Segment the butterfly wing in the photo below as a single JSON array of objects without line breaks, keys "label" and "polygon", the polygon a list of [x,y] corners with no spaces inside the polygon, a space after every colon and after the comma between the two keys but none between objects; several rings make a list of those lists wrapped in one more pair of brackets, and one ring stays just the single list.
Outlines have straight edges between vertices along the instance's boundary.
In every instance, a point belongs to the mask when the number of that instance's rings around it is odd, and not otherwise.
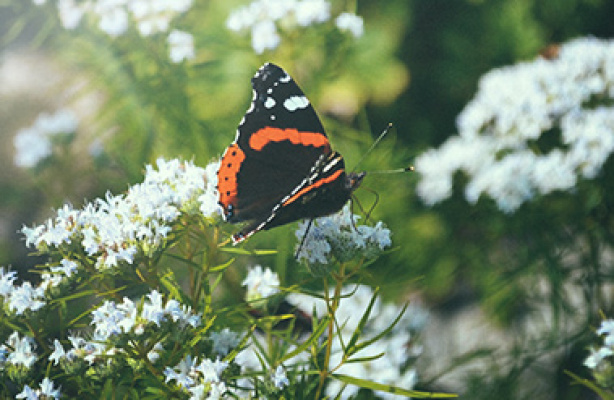
[{"label": "butterfly wing", "polygon": [[238,128],[236,138],[224,154],[218,174],[219,203],[223,208],[226,219],[230,222],[249,220],[259,221],[266,220],[281,200],[303,182],[318,160],[331,152],[330,145],[320,121],[309,101],[293,79],[282,68],[267,62],[252,78],[253,98],[251,105]]}]

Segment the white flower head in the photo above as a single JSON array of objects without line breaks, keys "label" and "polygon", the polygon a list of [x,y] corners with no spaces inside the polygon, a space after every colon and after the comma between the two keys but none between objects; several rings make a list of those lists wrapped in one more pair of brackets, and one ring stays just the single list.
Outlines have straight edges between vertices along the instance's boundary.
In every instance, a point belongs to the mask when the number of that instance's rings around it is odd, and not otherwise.
[{"label": "white flower head", "polygon": [[268,298],[278,293],[280,284],[278,275],[270,270],[269,268],[263,269],[261,265],[257,265],[249,269],[247,276],[242,283],[242,285],[247,287],[246,300],[249,302],[254,302]]},{"label": "white flower head", "polygon": [[344,12],[339,15],[335,20],[335,25],[341,30],[350,32],[356,39],[362,36],[364,32],[364,23],[362,17],[356,15],[351,13]]},{"label": "white flower head", "polygon": [[13,332],[9,337],[7,341],[7,346],[13,350],[9,353],[6,359],[7,363],[15,365],[21,365],[28,369],[32,367],[38,358],[38,357],[35,351],[37,346],[33,338],[28,336],[20,337],[18,332]]},{"label": "white flower head", "polygon": [[176,30],[171,31],[167,39],[170,50],[170,58],[173,63],[178,63],[184,60],[192,60],[195,56],[194,43],[193,36],[187,32],[181,31],[174,29]]},{"label": "white flower head", "polygon": [[210,337],[213,343],[213,352],[218,355],[223,357],[227,355],[231,350],[238,346],[241,340],[241,334],[232,331],[225,327],[222,331],[218,332],[211,332]]},{"label": "white flower head", "polygon": [[285,370],[282,365],[279,365],[273,373],[272,372],[271,378],[275,387],[278,389],[282,389],[286,386],[289,385],[289,381],[286,375],[286,374]]},{"label": "white flower head", "polygon": [[41,113],[30,127],[20,130],[14,138],[14,143],[16,151],[14,161],[18,167],[26,168],[30,168],[34,167],[44,160],[52,155],[53,147],[53,137],[63,134],[71,134],[75,132],[77,128],[78,122],[76,117],[72,111],[66,109],[62,109],[53,114]]},{"label": "white flower head", "polygon": [[584,364],[585,366],[591,369],[595,369],[608,357],[613,355],[614,353],[611,348],[607,347],[601,347],[598,349],[590,348],[591,354],[585,359]]},{"label": "white flower head", "polygon": [[[289,31],[323,23],[331,19],[331,6],[329,0],[254,0],[248,5],[234,10],[226,20],[226,27],[230,30],[236,32],[251,32],[252,47],[257,54],[276,49],[282,41],[278,30]],[[354,14],[343,13],[334,21],[340,30],[347,30],[355,37],[361,36],[363,31],[362,19]]]},{"label": "white flower head", "polygon": [[295,234],[299,242],[300,249],[298,255],[298,259],[304,259],[310,264],[326,264],[330,262],[332,256],[339,261],[347,261],[355,257],[375,258],[391,245],[390,232],[381,221],[373,227],[362,225],[355,226],[360,217],[351,213],[349,205],[347,205],[338,213],[330,216],[314,219],[306,235],[306,232],[309,222],[301,222]]},{"label": "white flower head", "polygon": [[200,212],[206,217],[217,216],[217,217],[221,216],[223,211],[218,202],[218,198],[219,196],[217,188],[217,171],[219,170],[220,160],[218,160],[208,164],[205,168],[204,172],[205,190],[203,194],[197,199],[200,203]]},{"label": "white flower head", "polygon": [[[426,204],[432,205],[451,196],[454,173],[461,171],[469,179],[464,196],[474,204],[482,194],[491,197],[503,212],[514,212],[518,207],[536,196],[573,189],[579,179],[594,179],[614,149],[614,109],[611,105],[614,98],[614,40],[602,40],[594,38],[581,38],[562,45],[558,57],[551,60],[541,59],[492,70],[481,78],[477,93],[456,119],[459,136],[450,138],[439,149],[427,151],[416,160],[416,170],[422,175],[416,191]],[[543,135],[560,132],[560,139],[553,149],[540,149],[536,143]]]},{"label": "white flower head", "polygon": [[262,54],[266,50],[272,50],[278,47],[281,40],[274,22],[270,20],[262,20],[253,25],[252,30],[252,46],[256,54]]}]

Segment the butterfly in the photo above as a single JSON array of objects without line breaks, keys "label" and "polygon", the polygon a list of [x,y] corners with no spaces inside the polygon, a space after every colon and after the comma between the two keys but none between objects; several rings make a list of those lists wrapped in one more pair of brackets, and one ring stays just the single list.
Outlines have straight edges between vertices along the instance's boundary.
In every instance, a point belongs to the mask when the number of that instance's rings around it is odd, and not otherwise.
[{"label": "butterfly", "polygon": [[340,210],[351,197],[352,193],[360,184],[366,173],[346,173],[342,155],[332,149],[321,122],[307,97],[288,73],[275,64],[265,63],[252,78],[253,98],[250,106],[238,127],[235,140],[224,152],[217,175],[219,200],[225,220],[232,223],[247,222],[246,226],[232,236],[233,244],[239,243],[259,231],[269,229],[302,219],[311,219],[332,214]]}]

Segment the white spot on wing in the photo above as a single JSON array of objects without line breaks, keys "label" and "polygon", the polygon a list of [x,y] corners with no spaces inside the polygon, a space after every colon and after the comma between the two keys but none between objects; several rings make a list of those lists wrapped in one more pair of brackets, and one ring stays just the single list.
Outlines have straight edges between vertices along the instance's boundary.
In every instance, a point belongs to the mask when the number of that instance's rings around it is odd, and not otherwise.
[{"label": "white spot on wing", "polygon": [[290,82],[291,78],[287,73],[278,80],[283,83],[287,83]]},{"label": "white spot on wing", "polygon": [[309,100],[304,96],[294,96],[287,98],[284,102],[284,106],[289,112],[293,112],[297,110],[298,109],[303,109],[309,106]]},{"label": "white spot on wing", "polygon": [[268,97],[264,104],[264,106],[268,109],[269,109],[275,106],[276,102],[272,97]]}]

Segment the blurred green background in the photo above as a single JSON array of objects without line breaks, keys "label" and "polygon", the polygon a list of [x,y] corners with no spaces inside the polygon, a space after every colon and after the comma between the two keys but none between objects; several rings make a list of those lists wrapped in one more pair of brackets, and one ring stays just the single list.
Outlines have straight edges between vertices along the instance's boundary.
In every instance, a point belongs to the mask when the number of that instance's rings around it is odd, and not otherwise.
[{"label": "blurred green background", "polygon": [[[170,62],[165,35],[141,36],[133,27],[115,39],[97,29],[95,21],[85,19],[74,31],[62,28],[54,1],[38,6],[26,0],[0,0],[0,132],[4,144],[0,160],[0,264],[23,270],[34,264],[17,231],[24,225],[39,224],[66,201],[79,206],[109,191],[117,194],[142,178],[143,167],[158,157],[192,159],[202,167],[222,154],[251,100],[250,76],[266,61],[276,62],[292,74],[318,110],[335,149],[343,154],[350,170],[389,122],[395,127],[358,168],[368,171],[406,166],[418,155],[455,134],[455,118],[475,93],[480,76],[493,68],[533,59],[549,46],[580,36],[614,37],[614,2],[607,0],[447,0],[331,1],[332,16],[348,10],[364,17],[365,34],[357,40],[325,24],[281,31],[281,44],[274,50],[255,55],[248,36],[228,30],[224,24],[231,12],[247,2],[195,0],[189,11],[176,17],[171,24],[194,35],[195,59],[178,63]],[[426,208],[414,194],[415,174],[365,178],[364,186],[380,195],[372,218],[383,221],[392,229],[395,250],[368,267],[364,282],[386,288],[381,292],[392,299],[417,299],[433,311],[433,328],[427,332],[423,388],[457,390],[465,399],[585,399],[591,396],[569,382],[564,369],[586,376],[582,363],[591,331],[599,319],[599,310],[611,316],[611,265],[602,257],[613,245],[612,212],[614,189],[610,178],[613,166],[610,159],[599,176],[589,184],[580,181],[576,193],[557,193],[527,204],[511,215],[502,214],[488,199],[469,206],[459,191],[443,204]],[[58,144],[51,158],[30,170],[15,167],[13,137],[43,112],[52,112],[65,106],[75,111],[81,122],[71,142]],[[286,285],[298,280],[300,267],[293,259],[295,224],[255,235],[245,246],[251,249],[279,249],[276,256],[256,260],[277,269]],[[366,209],[376,200],[371,191],[361,190],[356,194]],[[462,347],[468,337],[481,338],[475,346]]]}]

